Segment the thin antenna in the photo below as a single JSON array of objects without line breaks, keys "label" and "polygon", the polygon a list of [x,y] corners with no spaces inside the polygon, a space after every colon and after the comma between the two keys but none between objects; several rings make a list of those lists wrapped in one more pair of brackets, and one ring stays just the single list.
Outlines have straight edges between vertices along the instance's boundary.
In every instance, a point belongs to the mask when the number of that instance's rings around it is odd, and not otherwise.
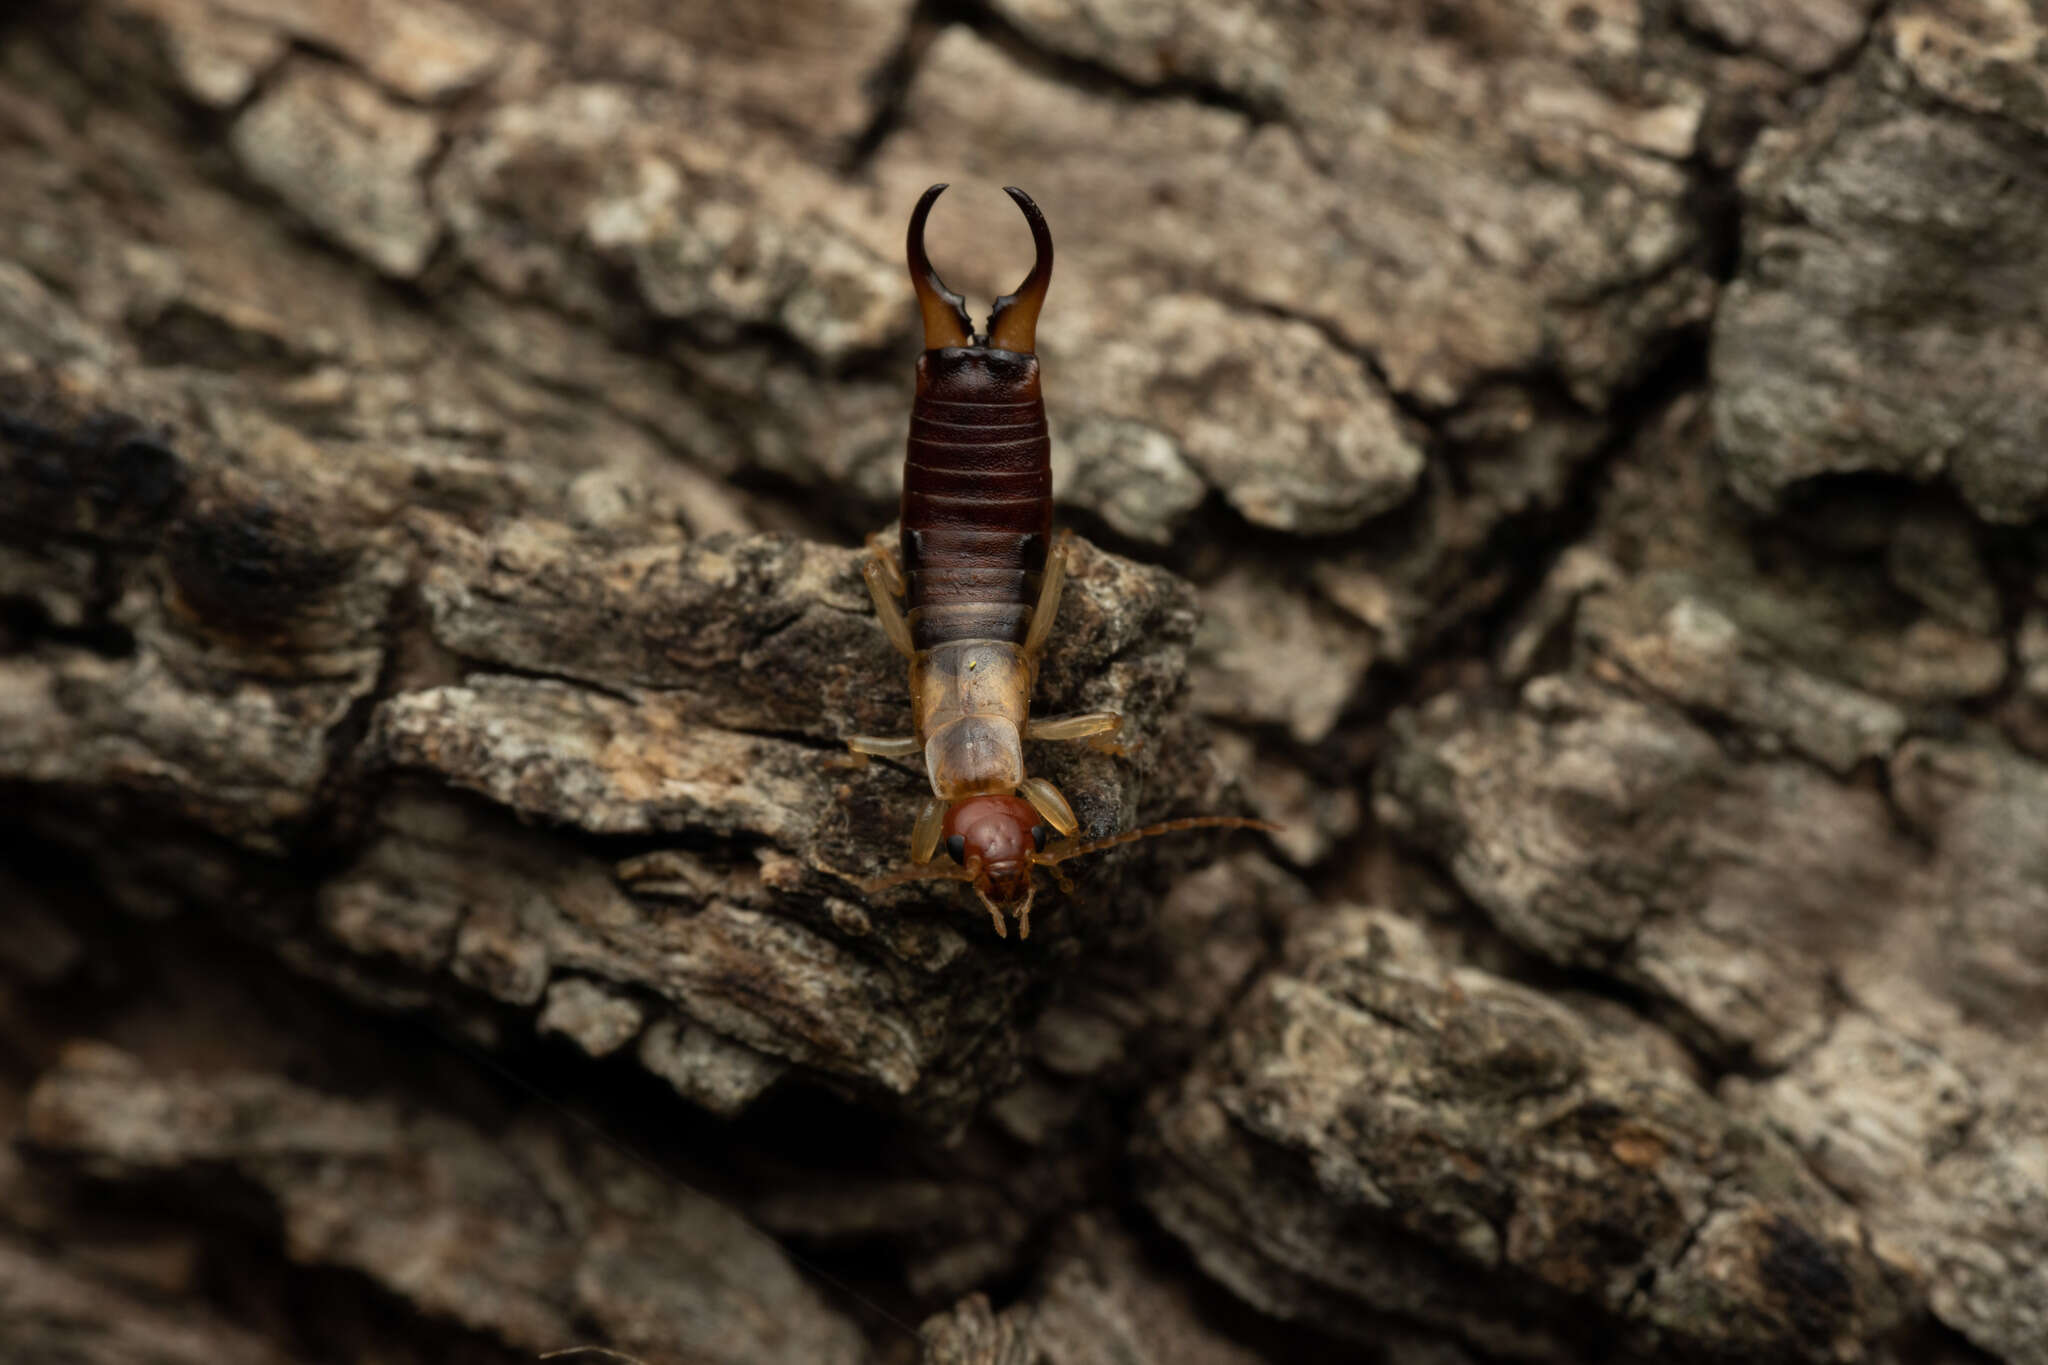
[{"label": "thin antenna", "polygon": [[1050,868],[1069,859],[1124,844],[1169,833],[1201,828],[1247,828],[1277,833],[1282,827],[1271,822],[1248,817],[1226,816],[1196,816],[1162,822],[1112,836],[1059,846],[1050,852],[1030,854],[1033,864]]},{"label": "thin antenna", "polygon": [[926,880],[974,881],[974,873],[968,869],[951,869],[913,864],[903,870],[859,884],[865,893],[874,894],[910,882]]}]

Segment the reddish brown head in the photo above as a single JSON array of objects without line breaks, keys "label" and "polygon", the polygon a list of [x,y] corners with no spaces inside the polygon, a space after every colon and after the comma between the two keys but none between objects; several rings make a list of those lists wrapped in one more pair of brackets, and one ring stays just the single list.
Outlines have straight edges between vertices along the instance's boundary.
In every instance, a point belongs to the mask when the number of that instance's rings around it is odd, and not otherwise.
[{"label": "reddish brown head", "polygon": [[[1068,893],[1075,889],[1058,867],[1068,859],[1167,833],[1204,828],[1252,828],[1273,831],[1279,827],[1260,820],[1226,815],[1179,818],[1104,838],[1067,841],[1046,850],[1053,831],[1030,802],[1017,796],[991,794],[957,800],[945,809],[936,837],[956,867],[949,869],[922,863],[864,884],[871,894],[915,880],[949,880],[970,882],[988,910],[998,936],[1007,936],[1004,915],[1017,919],[1019,937],[1029,937],[1029,914],[1033,900],[1032,869],[1045,868]],[[927,844],[921,857],[930,857],[932,845]]]},{"label": "reddish brown head", "polygon": [[995,905],[1013,915],[1027,914],[1032,892],[1031,873],[1034,853],[1042,852],[1051,832],[1037,811],[1026,801],[1013,795],[984,795],[957,802],[947,811],[941,833],[942,843],[948,854],[972,875],[977,888]]}]

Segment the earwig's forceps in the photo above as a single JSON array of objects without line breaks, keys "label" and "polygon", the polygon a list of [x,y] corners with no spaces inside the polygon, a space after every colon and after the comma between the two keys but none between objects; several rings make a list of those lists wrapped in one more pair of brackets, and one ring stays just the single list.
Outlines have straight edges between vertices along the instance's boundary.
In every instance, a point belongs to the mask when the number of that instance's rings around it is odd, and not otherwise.
[{"label": "earwig's forceps", "polygon": [[910,275],[923,320],[926,350],[968,346],[971,341],[971,324],[963,296],[949,289],[931,264],[924,243],[925,226],[931,207],[948,185],[941,183],[932,186],[921,196],[913,212],[908,229],[907,252]]},{"label": "earwig's forceps", "polygon": [[1049,288],[1053,261],[1053,248],[1050,233],[1042,212],[1024,191],[1015,187],[1005,187],[1005,191],[1021,208],[1030,226],[1035,250],[1034,265],[1016,291],[995,300],[988,324],[988,344],[991,348],[1027,354],[1035,353],[1035,328]]}]

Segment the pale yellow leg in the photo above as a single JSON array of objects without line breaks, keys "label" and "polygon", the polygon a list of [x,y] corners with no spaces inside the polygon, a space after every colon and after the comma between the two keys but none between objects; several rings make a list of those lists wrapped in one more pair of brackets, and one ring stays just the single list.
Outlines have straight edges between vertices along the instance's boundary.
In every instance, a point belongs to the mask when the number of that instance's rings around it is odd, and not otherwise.
[{"label": "pale yellow leg", "polygon": [[1067,554],[1072,532],[1061,531],[1057,537],[1048,555],[1039,598],[1034,608],[1023,650],[1026,659],[1036,659],[1043,649],[1056,620],[1064,584]]},{"label": "pale yellow leg", "polygon": [[911,858],[914,863],[921,865],[930,863],[935,854],[948,805],[942,798],[935,796],[926,799],[914,826],[911,838]]},{"label": "pale yellow leg", "polygon": [[1048,741],[1086,740],[1092,749],[1122,757],[1129,752],[1128,747],[1110,738],[1120,731],[1123,721],[1119,714],[1107,712],[1092,712],[1065,716],[1034,719],[1027,722],[1025,739]]},{"label": "pale yellow leg", "polygon": [[858,754],[890,758],[901,758],[913,756],[921,752],[921,747],[914,737],[890,738],[870,736],[852,736],[845,741],[849,749]]},{"label": "pale yellow leg", "polygon": [[870,555],[880,563],[886,586],[894,597],[903,597],[907,591],[907,586],[897,559],[897,551],[884,533],[877,532],[870,535],[866,542]]},{"label": "pale yellow leg", "polygon": [[1124,717],[1112,712],[1090,712],[1058,717],[1032,718],[1027,723],[1025,738],[1044,741],[1061,741],[1089,739],[1093,747],[1106,747],[1097,741],[1120,732]]},{"label": "pale yellow leg", "polygon": [[1118,713],[1104,712],[1089,712],[1064,716],[1033,718],[1028,721],[1025,738],[1034,740],[1063,741],[1117,733],[1124,720]]},{"label": "pale yellow leg", "polygon": [[893,645],[907,658],[914,656],[915,650],[907,620],[887,582],[894,568],[881,556],[871,556],[862,566],[862,572],[875,605],[879,622]]},{"label": "pale yellow leg", "polygon": [[[883,538],[878,534],[869,537],[869,556],[862,566],[862,573],[875,605],[879,622],[893,645],[908,658],[915,653],[908,624],[896,600],[906,589],[892,553]],[[915,737],[892,738],[856,736],[845,741],[854,754],[891,758],[912,757],[922,750]]]},{"label": "pale yellow leg", "polygon": [[1078,821],[1069,804],[1053,783],[1045,778],[1026,778],[1020,785],[1019,792],[1062,836],[1070,837],[1078,831]]}]

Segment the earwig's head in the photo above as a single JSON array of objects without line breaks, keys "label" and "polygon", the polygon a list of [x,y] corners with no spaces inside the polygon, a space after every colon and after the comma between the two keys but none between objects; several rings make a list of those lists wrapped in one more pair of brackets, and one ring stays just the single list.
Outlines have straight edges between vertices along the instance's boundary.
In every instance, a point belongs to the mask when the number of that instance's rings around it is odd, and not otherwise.
[{"label": "earwig's head", "polygon": [[[870,895],[915,880],[967,881],[972,884],[991,916],[998,936],[1006,936],[1004,913],[1019,920],[1019,938],[1029,936],[1033,868],[1043,867],[1069,894],[1075,889],[1058,866],[1070,858],[1173,832],[1205,828],[1251,828],[1274,832],[1280,827],[1261,820],[1230,816],[1201,816],[1172,820],[1100,839],[1066,841],[1047,851],[1051,830],[1037,810],[1025,799],[1010,795],[983,795],[958,800],[945,810],[935,835],[958,868],[946,869],[921,862],[899,872],[865,883]],[[920,860],[931,857],[935,844],[920,841],[935,838],[925,820],[919,819],[920,834],[913,834],[914,853]]]},{"label": "earwig's head", "polygon": [[996,299],[985,335],[974,336],[963,296],[948,289],[931,264],[924,245],[924,228],[932,205],[947,186],[943,183],[930,187],[919,200],[910,221],[907,244],[908,264],[923,320],[926,351],[948,348],[982,347],[1025,354],[1035,354],[1035,327],[1050,284],[1053,254],[1049,230],[1038,207],[1021,189],[1006,186],[1005,191],[1019,206],[1029,223],[1035,248],[1034,266],[1014,293]]},{"label": "earwig's head", "polygon": [[1043,850],[1050,831],[1039,814],[1027,801],[1011,795],[984,795],[955,802],[946,813],[941,832],[942,845],[953,860],[969,873],[978,892],[988,901],[993,915],[998,909],[1022,920],[1028,935],[1028,914],[1033,893],[1031,874],[1035,855]]}]

